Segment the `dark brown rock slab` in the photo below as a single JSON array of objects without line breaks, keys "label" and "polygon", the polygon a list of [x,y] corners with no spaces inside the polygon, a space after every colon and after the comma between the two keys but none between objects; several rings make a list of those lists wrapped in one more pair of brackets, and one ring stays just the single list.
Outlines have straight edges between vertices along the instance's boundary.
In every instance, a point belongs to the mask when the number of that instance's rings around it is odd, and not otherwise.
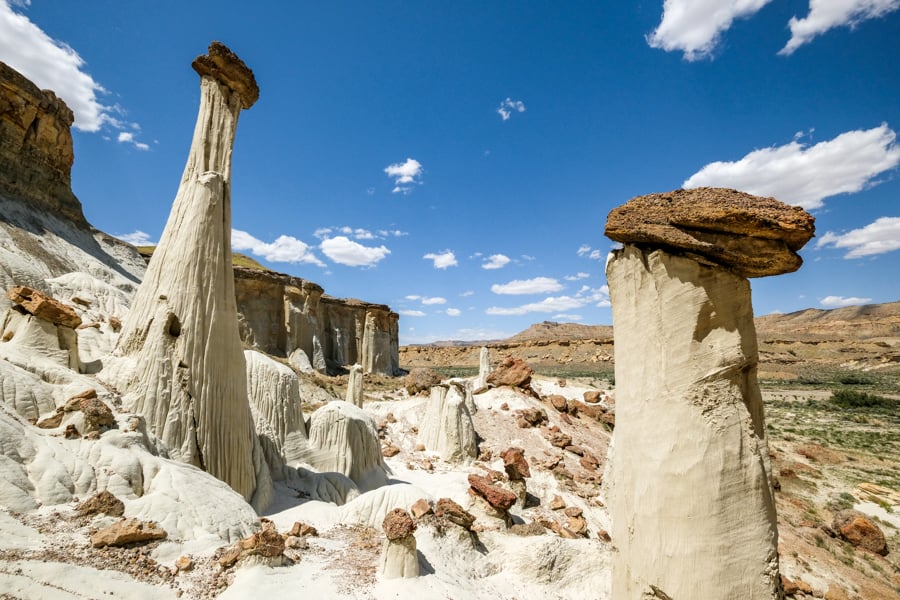
[{"label": "dark brown rock slab", "polygon": [[497,485],[493,484],[489,478],[476,475],[470,473],[468,480],[472,490],[495,509],[503,511],[509,510],[515,503],[517,499],[516,494]]},{"label": "dark brown rock slab", "polygon": [[167,532],[154,522],[146,522],[129,518],[117,522],[94,533],[91,537],[92,546],[98,548],[109,546],[121,546],[134,543],[147,542],[167,538]]},{"label": "dark brown rock slab", "polygon": [[880,528],[861,512],[848,509],[835,514],[831,528],[843,539],[852,545],[883,556],[889,554],[884,534]]},{"label": "dark brown rock slab", "polygon": [[434,513],[436,517],[445,519],[462,527],[470,531],[475,521],[475,517],[456,502],[448,498],[441,498],[436,503],[434,509]]},{"label": "dark brown rock slab", "polygon": [[393,541],[402,539],[412,534],[416,529],[416,523],[410,514],[404,509],[397,508],[388,512],[383,521],[382,527],[387,539]]},{"label": "dark brown rock slab", "polygon": [[510,480],[522,480],[531,476],[529,464],[526,459],[522,448],[515,447],[511,447],[501,453],[504,463],[504,468]]},{"label": "dark brown rock slab", "polygon": [[508,355],[487,377],[487,382],[496,386],[506,386],[522,388],[527,388],[530,386],[533,370],[522,360]]},{"label": "dark brown rock slab", "polygon": [[743,277],[760,277],[796,271],[803,262],[797,252],[815,235],[814,218],[801,208],[788,205],[773,198],[765,198],[726,188],[698,188],[651,194],[634,198],[609,212],[605,230],[607,237],[619,242],[663,249],[670,252],[687,255],[703,263],[721,266]]},{"label": "dark brown rock slab", "polygon": [[208,55],[200,55],[193,60],[192,66],[199,75],[211,77],[239,94],[243,109],[249,109],[259,98],[259,89],[252,71],[237,55],[221,42],[213,41],[208,48]]},{"label": "dark brown rock slab", "polygon": [[32,315],[56,325],[61,325],[75,329],[83,322],[73,309],[58,300],[28,286],[16,286],[9,289],[6,294],[7,298]]},{"label": "dark brown rock slab", "polygon": [[80,515],[89,516],[99,514],[105,514],[113,516],[124,516],[124,503],[113,494],[107,490],[103,490],[79,505],[76,510]]}]

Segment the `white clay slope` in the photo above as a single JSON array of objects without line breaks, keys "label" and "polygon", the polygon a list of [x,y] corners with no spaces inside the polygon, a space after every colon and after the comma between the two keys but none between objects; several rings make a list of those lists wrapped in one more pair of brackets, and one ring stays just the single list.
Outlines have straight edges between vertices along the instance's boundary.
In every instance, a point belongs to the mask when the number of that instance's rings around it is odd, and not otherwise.
[{"label": "white clay slope", "polygon": [[273,474],[277,478],[282,471],[286,461],[294,460],[306,449],[307,443],[306,427],[301,410],[299,379],[292,369],[257,351],[247,350],[244,354],[247,367],[248,393],[257,431],[266,459]]}]

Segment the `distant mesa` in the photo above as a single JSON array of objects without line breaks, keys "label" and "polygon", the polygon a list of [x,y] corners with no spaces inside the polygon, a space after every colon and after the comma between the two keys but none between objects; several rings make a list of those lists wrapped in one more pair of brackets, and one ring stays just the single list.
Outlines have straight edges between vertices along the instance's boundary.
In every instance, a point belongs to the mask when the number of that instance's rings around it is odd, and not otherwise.
[{"label": "distant mesa", "polygon": [[605,234],[615,241],[664,249],[670,252],[689,256],[702,263],[720,265],[743,277],[761,277],[796,271],[803,262],[797,252],[815,235],[814,218],[801,208],[788,205],[773,198],[765,198],[726,188],[698,188],[646,195],[634,198],[609,212]]}]

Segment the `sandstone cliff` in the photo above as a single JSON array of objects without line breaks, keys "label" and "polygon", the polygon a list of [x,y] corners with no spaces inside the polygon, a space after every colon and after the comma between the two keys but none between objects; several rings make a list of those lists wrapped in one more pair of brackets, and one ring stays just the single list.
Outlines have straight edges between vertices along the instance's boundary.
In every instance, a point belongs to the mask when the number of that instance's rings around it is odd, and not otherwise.
[{"label": "sandstone cliff", "polygon": [[315,369],[322,371],[357,363],[362,365],[365,371],[393,375],[399,370],[398,315],[385,305],[369,303],[354,299],[337,299],[324,294],[323,288],[315,283],[285,274],[240,267],[235,267],[235,290],[240,319],[241,337],[245,344],[272,355],[286,357],[298,348],[304,351]]},{"label": "sandstone cliff", "polygon": [[0,189],[9,194],[28,199],[36,208],[62,216],[81,226],[87,226],[80,203],[71,190],[71,169],[74,159],[70,127],[74,120],[74,114],[52,91],[40,89],[19,73],[0,61]]}]

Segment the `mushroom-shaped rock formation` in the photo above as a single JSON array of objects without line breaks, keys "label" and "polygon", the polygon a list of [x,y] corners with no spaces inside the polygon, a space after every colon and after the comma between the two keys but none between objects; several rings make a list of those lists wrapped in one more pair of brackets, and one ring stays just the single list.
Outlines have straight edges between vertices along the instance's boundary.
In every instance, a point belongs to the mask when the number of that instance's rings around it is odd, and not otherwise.
[{"label": "mushroom-shaped rock formation", "polygon": [[348,402],[334,401],[314,412],[311,417],[309,431],[309,449],[304,455],[303,459],[318,470],[325,472],[340,472],[354,481],[362,492],[369,491],[388,483],[389,468],[384,463],[375,422],[369,414]]},{"label": "mushroom-shaped rock formation", "polygon": [[419,576],[419,569],[415,538],[413,534],[417,525],[408,512],[402,509],[395,509],[387,514],[383,522],[383,528],[386,538],[383,548],[380,573],[387,579],[400,578],[412,578]]},{"label": "mushroom-shaped rock formation", "polygon": [[253,104],[259,93],[251,70],[223,44],[212,42],[209,56],[198,57],[192,65],[201,76],[201,97],[199,113],[185,170],[167,223],[122,327],[116,353],[131,359],[132,368],[118,371],[118,386],[127,392],[133,410],[145,416],[152,431],[165,442],[173,457],[206,470],[229,485],[258,508],[265,505],[272,484],[255,431],[248,400],[245,364],[238,326],[231,252],[231,156],[239,113]]},{"label": "mushroom-shaped rock formation", "polygon": [[276,361],[257,351],[248,350],[244,352],[247,368],[248,394],[256,428],[264,454],[271,470],[276,478],[286,461],[293,460],[300,456],[307,446],[307,434],[305,422],[301,410],[301,402],[298,376],[290,367]]},{"label": "mushroom-shaped rock formation", "polygon": [[346,396],[346,401],[362,409],[363,401],[363,366],[355,363],[350,369],[348,380],[348,384]]},{"label": "mushroom-shaped rock formation", "polygon": [[[797,269],[799,259],[794,253],[812,233],[813,221],[809,215],[771,200],[709,189],[656,195],[628,202],[625,209],[616,209],[606,230],[627,243],[608,260],[607,271],[615,327],[616,427],[609,471],[609,499],[613,545],[612,597],[626,600],[650,597],[778,599],[779,593],[776,516],[762,403],[757,380],[758,353],[747,274],[764,275]],[[666,206],[674,207],[666,223]],[[645,205],[649,214],[645,219],[640,211]]]},{"label": "mushroom-shaped rock formation", "polygon": [[459,382],[452,382],[432,387],[431,394],[423,419],[419,427],[419,440],[429,450],[438,452],[445,461],[458,462],[477,457],[476,435],[471,415],[465,403],[465,389]]},{"label": "mushroom-shaped rock formation", "polygon": [[787,205],[773,198],[763,198],[726,188],[699,188],[646,195],[634,198],[609,212],[605,235],[618,242],[665,250],[670,253],[685,255],[705,264],[719,265],[742,277],[759,277],[796,271],[803,263],[797,252],[814,234],[814,218],[801,208]]}]

